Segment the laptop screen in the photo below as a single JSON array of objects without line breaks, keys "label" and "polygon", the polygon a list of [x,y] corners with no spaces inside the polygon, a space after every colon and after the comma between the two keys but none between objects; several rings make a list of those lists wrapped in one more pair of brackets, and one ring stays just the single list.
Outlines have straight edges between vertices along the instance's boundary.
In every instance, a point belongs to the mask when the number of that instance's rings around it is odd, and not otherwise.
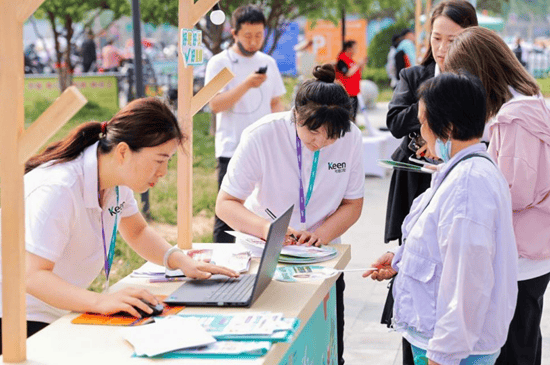
[{"label": "laptop screen", "polygon": [[253,291],[252,302],[253,302],[260,296],[272,279],[273,276],[276,269],[278,258],[282,249],[288,227],[294,206],[293,204],[287,211],[277,218],[270,226],[265,246],[258,270],[256,280],[257,282]]}]

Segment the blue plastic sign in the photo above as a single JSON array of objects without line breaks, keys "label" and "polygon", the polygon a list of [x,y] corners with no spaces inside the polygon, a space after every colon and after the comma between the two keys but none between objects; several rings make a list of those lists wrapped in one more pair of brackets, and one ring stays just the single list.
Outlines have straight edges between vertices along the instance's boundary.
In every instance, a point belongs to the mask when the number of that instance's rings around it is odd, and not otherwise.
[{"label": "blue plastic sign", "polygon": [[202,44],[202,31],[190,29],[181,29],[181,50],[185,67],[190,66],[202,65],[204,62],[204,54]]}]

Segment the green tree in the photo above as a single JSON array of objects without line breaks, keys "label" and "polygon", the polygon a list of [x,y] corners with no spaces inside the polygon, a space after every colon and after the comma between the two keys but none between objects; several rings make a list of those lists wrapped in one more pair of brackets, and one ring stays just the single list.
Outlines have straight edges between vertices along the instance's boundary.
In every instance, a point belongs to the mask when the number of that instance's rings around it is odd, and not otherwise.
[{"label": "green tree", "polygon": [[[59,80],[61,91],[63,91],[72,84],[72,73],[74,69],[70,56],[73,49],[73,38],[75,34],[75,24],[82,23],[88,26],[105,11],[111,11],[113,15],[113,21],[120,18],[123,15],[129,15],[131,10],[130,2],[127,0],[48,0],[43,2],[34,15],[37,19],[48,19],[53,32],[55,48],[57,70],[59,74]],[[62,49],[61,39],[64,38],[66,47]]]},{"label": "green tree", "polygon": [[[305,17],[309,19],[326,19],[337,23],[340,19],[342,8],[349,14],[355,13],[370,17],[383,16],[392,16],[407,8],[408,1],[404,0],[318,0],[314,1],[308,0],[262,0],[253,2],[264,9],[267,21],[267,39],[273,34],[274,42],[268,53],[272,53],[275,48],[280,37],[284,31],[284,26],[290,22],[300,17]],[[176,26],[178,25],[178,0],[141,0],[141,9],[143,21],[152,23],[156,25],[166,23]],[[221,45],[230,39],[230,35],[223,33],[223,27],[211,24],[207,15],[204,20],[199,22],[196,27],[203,32],[203,39],[207,48],[215,54],[221,52]],[[223,0],[219,5],[229,18],[233,11],[239,6],[252,3],[248,0]]]}]

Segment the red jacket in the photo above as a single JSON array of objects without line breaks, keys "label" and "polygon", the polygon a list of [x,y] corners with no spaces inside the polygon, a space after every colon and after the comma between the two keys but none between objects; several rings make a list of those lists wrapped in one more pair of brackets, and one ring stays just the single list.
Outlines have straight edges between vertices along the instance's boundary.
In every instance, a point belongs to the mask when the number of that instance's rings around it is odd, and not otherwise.
[{"label": "red jacket", "polygon": [[350,58],[343,52],[341,52],[338,57],[338,61],[336,69],[336,77],[344,86],[344,87],[350,96],[356,96],[360,93],[361,68],[350,77],[346,77],[345,74],[350,69],[356,64],[354,60]]}]

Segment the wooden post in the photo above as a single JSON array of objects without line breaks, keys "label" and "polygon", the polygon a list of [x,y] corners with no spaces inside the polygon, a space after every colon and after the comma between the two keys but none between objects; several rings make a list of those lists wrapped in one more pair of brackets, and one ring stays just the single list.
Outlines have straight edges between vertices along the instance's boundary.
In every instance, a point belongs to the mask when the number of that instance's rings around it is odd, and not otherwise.
[{"label": "wooden post", "polygon": [[0,174],[2,214],[1,218],[2,234],[2,311],[2,327],[3,357],[5,362],[21,362],[26,360],[25,271],[24,226],[24,188],[23,184],[24,166],[18,159],[18,141],[24,129],[24,115],[23,96],[24,90],[23,23],[17,20],[17,3],[9,0],[4,0],[0,5],[0,42],[2,46],[0,56],[0,108],[2,112],[0,140]]},{"label": "wooden post", "polygon": [[424,46],[427,50],[430,42],[431,26],[430,19],[432,4],[432,0],[427,0],[426,5],[425,13],[424,34],[425,32]]},{"label": "wooden post", "polygon": [[421,21],[420,19],[422,11],[422,0],[416,0],[415,13],[415,37],[416,41],[415,42],[416,56],[417,60],[414,60],[414,64],[418,63],[418,59],[420,54],[421,44],[421,42],[419,41],[421,33],[422,28],[421,25]]},{"label": "wooden post", "polygon": [[2,112],[0,140],[0,179],[1,189],[2,263],[2,327],[3,361],[9,363],[23,363],[26,359],[26,313],[25,296],[26,288],[25,275],[24,188],[24,164],[27,158],[39,148],[41,144],[84,105],[86,101],[76,88],[71,88],[60,97],[25,133],[24,126],[24,78],[23,27],[24,21],[39,7],[43,0],[24,0],[16,2],[11,0],[0,0],[0,57],[0,108]]},{"label": "wooden post", "polygon": [[[192,199],[193,137],[193,116],[199,110],[222,88],[232,79],[233,75],[226,67],[207,85],[193,98],[193,66],[186,67],[180,50],[178,54],[178,119],[183,132],[189,138],[184,146],[184,153],[178,157],[177,170],[177,189],[178,197],[177,201],[178,247],[188,249],[192,247],[192,220],[193,212]],[[192,29],[199,20],[216,4],[219,0],[199,0],[195,4],[194,0],[179,0],[179,29],[181,38],[181,29]]]}]

